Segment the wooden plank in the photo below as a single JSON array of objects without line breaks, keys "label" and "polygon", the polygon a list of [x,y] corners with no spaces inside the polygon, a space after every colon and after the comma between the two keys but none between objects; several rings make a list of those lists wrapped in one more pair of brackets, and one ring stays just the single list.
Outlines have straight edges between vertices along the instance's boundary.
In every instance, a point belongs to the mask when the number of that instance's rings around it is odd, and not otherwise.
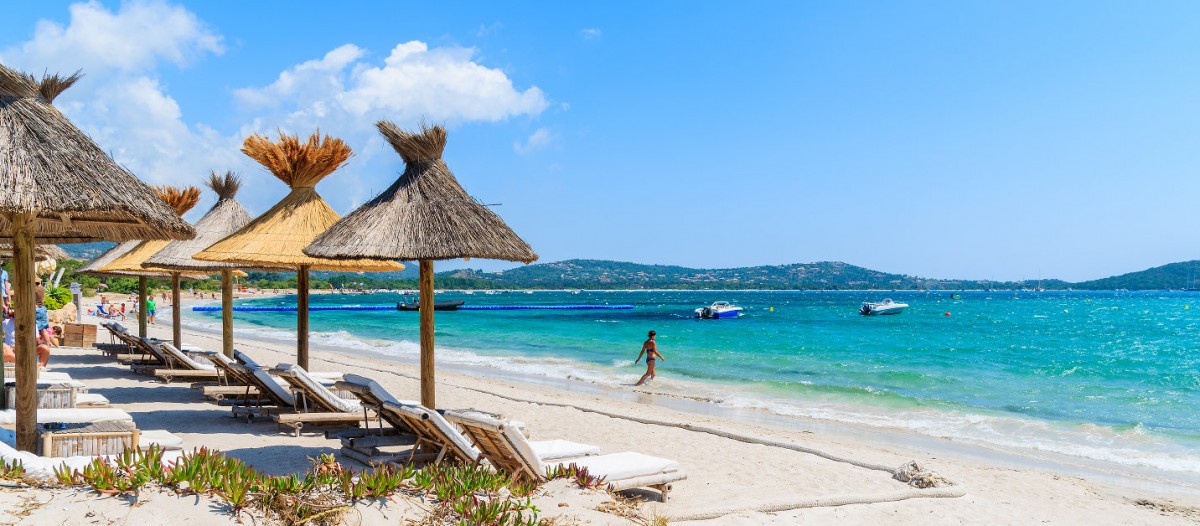
[{"label": "wooden plank", "polygon": [[435,409],[434,321],[434,269],[432,260],[422,259],[419,263],[419,315],[420,337],[420,389],[422,405],[430,409]]},{"label": "wooden plank", "polygon": [[138,320],[139,336],[143,338],[147,337],[147,325],[148,319],[147,306],[147,278],[144,276],[139,276],[138,281]]},{"label": "wooden plank", "polygon": [[305,423],[356,422],[363,420],[363,416],[358,413],[280,413],[272,416],[273,421],[283,424],[300,422]]}]

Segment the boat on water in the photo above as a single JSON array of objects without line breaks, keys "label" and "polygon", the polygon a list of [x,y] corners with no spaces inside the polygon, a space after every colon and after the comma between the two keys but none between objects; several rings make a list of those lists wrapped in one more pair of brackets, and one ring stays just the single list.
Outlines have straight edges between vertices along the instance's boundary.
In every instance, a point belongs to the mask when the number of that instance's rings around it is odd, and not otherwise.
[{"label": "boat on water", "polygon": [[[434,311],[455,311],[466,302],[463,300],[450,300],[448,301],[434,301]],[[396,305],[397,311],[419,311],[419,303],[415,302],[413,303],[401,302]]]},{"label": "boat on water", "polygon": [[743,308],[735,306],[726,301],[718,301],[713,303],[709,307],[698,308],[694,310],[696,317],[703,319],[715,319],[736,318],[741,315]]},{"label": "boat on water", "polygon": [[860,314],[865,316],[886,315],[893,315],[902,313],[909,305],[905,303],[897,303],[890,299],[885,299],[881,302],[864,302],[859,311]]}]

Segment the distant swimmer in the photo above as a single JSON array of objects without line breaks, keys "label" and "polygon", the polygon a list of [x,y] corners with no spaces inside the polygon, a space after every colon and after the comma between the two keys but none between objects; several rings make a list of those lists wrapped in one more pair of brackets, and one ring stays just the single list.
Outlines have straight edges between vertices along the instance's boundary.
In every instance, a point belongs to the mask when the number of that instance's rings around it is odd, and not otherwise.
[{"label": "distant swimmer", "polygon": [[635,385],[640,387],[648,378],[653,379],[656,377],[655,372],[655,364],[656,360],[661,360],[665,362],[665,358],[659,353],[655,340],[656,332],[652,330],[648,332],[648,338],[644,343],[638,357],[635,361],[635,365],[639,362],[645,353],[646,359],[647,371]]}]

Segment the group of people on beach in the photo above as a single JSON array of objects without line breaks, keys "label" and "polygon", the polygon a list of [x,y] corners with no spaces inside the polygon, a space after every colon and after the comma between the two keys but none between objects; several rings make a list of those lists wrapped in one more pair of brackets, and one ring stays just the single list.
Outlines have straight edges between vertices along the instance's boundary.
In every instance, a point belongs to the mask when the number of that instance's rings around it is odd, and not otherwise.
[{"label": "group of people on beach", "polygon": [[48,365],[51,353],[51,346],[58,347],[57,340],[50,326],[48,312],[45,306],[45,289],[40,278],[35,278],[34,291],[34,305],[16,305],[13,301],[13,292],[7,271],[0,268],[0,315],[3,319],[4,338],[3,343],[3,362],[16,364],[15,347],[15,324],[14,319],[17,308],[25,308],[34,310],[37,339],[37,353],[39,366],[44,367]]}]

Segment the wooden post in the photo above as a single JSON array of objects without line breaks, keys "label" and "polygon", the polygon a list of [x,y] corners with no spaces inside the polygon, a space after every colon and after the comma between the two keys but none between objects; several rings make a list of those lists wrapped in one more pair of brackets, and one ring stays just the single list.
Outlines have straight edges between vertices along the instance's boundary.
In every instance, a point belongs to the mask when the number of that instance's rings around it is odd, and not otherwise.
[{"label": "wooden post", "polygon": [[224,269],[221,271],[222,301],[222,352],[229,358],[233,359],[233,310],[232,269]]},{"label": "wooden post", "polygon": [[309,371],[309,274],[309,266],[303,265],[299,267],[298,280],[297,327],[298,331],[297,338],[297,365],[304,369]]},{"label": "wooden post", "polygon": [[420,336],[420,388],[422,405],[430,409],[435,409],[435,374],[434,351],[434,272],[432,260],[422,259],[419,263],[419,304]]},{"label": "wooden post", "polygon": [[171,275],[172,299],[172,321],[173,343],[176,349],[182,349],[181,324],[181,307],[180,278],[181,276],[179,272],[173,272]]},{"label": "wooden post", "polygon": [[32,215],[17,213],[9,217],[12,227],[14,258],[14,274],[11,279],[13,296],[11,300],[15,309],[15,337],[16,425],[16,444],[18,450],[37,453],[37,366],[34,279],[34,240],[31,228]]},{"label": "wooden post", "polygon": [[147,278],[144,276],[139,276],[138,281],[138,317],[139,337],[147,338],[147,327],[148,315],[146,310],[147,302]]}]

